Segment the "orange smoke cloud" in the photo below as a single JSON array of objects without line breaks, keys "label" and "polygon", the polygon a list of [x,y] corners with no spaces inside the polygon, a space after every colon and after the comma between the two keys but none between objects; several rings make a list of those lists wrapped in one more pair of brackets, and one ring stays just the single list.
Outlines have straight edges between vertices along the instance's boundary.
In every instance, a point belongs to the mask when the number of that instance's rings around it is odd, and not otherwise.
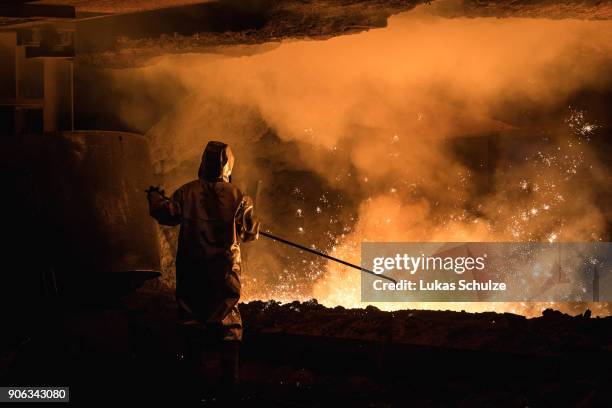
[{"label": "orange smoke cloud", "polygon": [[[600,21],[521,19],[445,19],[427,15],[422,8],[390,18],[388,28],[322,41],[285,42],[271,51],[246,57],[230,57],[211,55],[176,55],[160,57],[148,67],[116,74],[119,82],[131,74],[147,78],[152,87],[168,76],[180,82],[188,95],[175,101],[176,108],[147,132],[167,183],[174,187],[193,176],[184,165],[197,160],[206,141],[217,137],[239,147],[247,147],[271,127],[281,140],[298,143],[297,157],[288,158],[294,166],[318,174],[339,190],[360,190],[357,225],[336,239],[335,254],[358,263],[358,243],[365,239],[383,241],[448,241],[599,240],[605,234],[605,216],[595,202],[594,191],[607,183],[608,171],[592,153],[586,140],[568,132],[568,124],[559,119],[548,129],[549,142],[538,152],[525,152],[521,163],[504,158],[504,154],[515,150],[511,142],[517,138],[541,140],[541,134],[508,120],[507,107],[525,106],[551,110],[576,91],[611,87],[612,22]],[[328,263],[310,287],[268,286],[253,281],[246,286],[250,297],[305,298],[313,296],[328,304],[359,305],[359,275]],[[498,146],[501,154],[485,192],[479,191],[475,180],[482,176],[452,153],[449,143],[459,136],[505,134]],[[533,305],[447,305],[443,308],[478,310],[491,309],[528,312],[539,308]],[[255,163],[243,155],[242,177],[249,183],[262,176]],[[261,254],[268,266],[257,265],[258,274],[276,274],[283,263]],[[592,126],[584,116],[576,126]],[[125,116],[128,121],[133,109],[126,107]]]}]

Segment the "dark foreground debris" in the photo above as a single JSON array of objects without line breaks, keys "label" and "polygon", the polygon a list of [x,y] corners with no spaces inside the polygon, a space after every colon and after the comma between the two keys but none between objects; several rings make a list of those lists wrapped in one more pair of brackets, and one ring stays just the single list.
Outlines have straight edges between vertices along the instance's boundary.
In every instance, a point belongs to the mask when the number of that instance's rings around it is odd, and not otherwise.
[{"label": "dark foreground debris", "polygon": [[364,309],[327,308],[313,300],[305,303],[295,302],[283,305],[276,302],[253,302],[242,305],[241,310],[249,330],[258,333],[282,333],[300,335],[320,336],[459,349],[525,354],[558,355],[571,351],[612,352],[612,317],[589,319],[590,312],[575,317],[550,309],[544,311],[542,317],[529,319],[522,316],[509,313],[473,313],[446,311],[408,310],[385,312],[371,306]]},{"label": "dark foreground debris", "polygon": [[[571,317],[554,311],[547,311],[542,318],[528,319],[510,314],[419,311],[383,312],[375,308],[360,309],[328,308],[311,301],[283,305],[273,302],[253,302],[241,305],[246,328],[241,367],[242,387],[232,398],[230,406],[307,407],[347,406],[368,407],[437,406],[604,406],[612,397],[611,350],[612,318]],[[71,385],[71,399],[78,403],[90,402],[161,403],[183,406],[198,402],[187,387],[191,380],[184,375],[174,323],[175,309],[173,295],[168,292],[145,288],[117,303],[82,307],[58,303],[47,309],[44,318],[32,324],[26,336],[10,345],[4,344],[0,361],[0,383],[17,385],[50,384]],[[217,406],[219,401],[205,401],[204,406]]]}]

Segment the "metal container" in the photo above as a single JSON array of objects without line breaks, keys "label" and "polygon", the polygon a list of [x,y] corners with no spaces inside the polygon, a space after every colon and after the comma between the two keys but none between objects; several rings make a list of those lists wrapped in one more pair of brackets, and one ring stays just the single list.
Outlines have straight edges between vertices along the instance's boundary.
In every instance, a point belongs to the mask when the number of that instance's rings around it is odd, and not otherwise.
[{"label": "metal container", "polygon": [[150,152],[146,138],[140,135],[122,132],[96,131],[76,131],[45,134],[41,171],[38,177],[44,187],[38,200],[49,230],[44,233],[51,241],[50,260],[58,281],[59,290],[75,294],[103,294],[122,293],[139,286],[146,280],[160,275],[160,257],[157,225],[149,215],[146,197],[144,191],[153,181]]}]

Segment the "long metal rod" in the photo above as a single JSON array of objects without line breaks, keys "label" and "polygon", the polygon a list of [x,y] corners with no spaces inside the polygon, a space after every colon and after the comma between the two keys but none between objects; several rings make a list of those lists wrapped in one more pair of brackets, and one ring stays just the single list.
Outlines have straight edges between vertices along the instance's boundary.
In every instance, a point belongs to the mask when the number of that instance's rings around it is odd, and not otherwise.
[{"label": "long metal rod", "polygon": [[[317,251],[299,244],[295,243],[274,235],[268,232],[260,231],[259,234],[268,238],[305,251],[322,257],[339,263],[372,275],[385,279],[394,283],[398,282],[394,279],[389,277],[381,274],[377,274],[374,272],[356,265],[340,259],[333,257],[322,252]],[[164,193],[160,191],[160,193],[164,199],[169,199]]]},{"label": "long metal rod", "polygon": [[340,259],[331,256],[296,243],[287,240],[276,236],[268,232],[260,231],[259,234],[271,239],[285,244],[308,252],[322,257],[342,264],[367,273],[390,281],[394,283],[398,282],[394,279],[389,277],[381,274],[377,274],[374,272],[356,265]]}]

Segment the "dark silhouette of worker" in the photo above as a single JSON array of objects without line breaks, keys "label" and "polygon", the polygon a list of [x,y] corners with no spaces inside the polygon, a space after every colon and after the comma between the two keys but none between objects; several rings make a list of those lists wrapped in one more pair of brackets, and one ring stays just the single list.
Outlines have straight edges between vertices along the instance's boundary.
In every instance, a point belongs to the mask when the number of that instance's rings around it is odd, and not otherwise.
[{"label": "dark silhouette of worker", "polygon": [[160,224],[180,227],[176,265],[176,295],[179,313],[179,327],[187,344],[185,356],[202,380],[201,388],[218,391],[220,387],[232,387],[238,381],[238,357],[239,343],[242,338],[242,321],[237,305],[241,290],[241,268],[240,243],[258,239],[259,224],[254,217],[252,200],[231,183],[231,174],[234,163],[234,157],[229,146],[221,142],[210,141],[205,148],[197,179],[182,186],[168,199],[157,187],[147,189],[150,213]]}]

